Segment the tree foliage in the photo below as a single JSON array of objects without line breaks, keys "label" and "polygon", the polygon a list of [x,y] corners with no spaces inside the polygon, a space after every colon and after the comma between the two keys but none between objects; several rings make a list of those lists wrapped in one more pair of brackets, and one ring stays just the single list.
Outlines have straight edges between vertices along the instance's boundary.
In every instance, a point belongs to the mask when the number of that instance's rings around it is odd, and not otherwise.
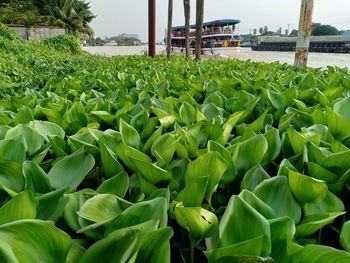
[{"label": "tree foliage", "polygon": [[95,17],[91,10],[90,4],[84,0],[0,0],[0,22],[7,24],[16,24],[29,26],[34,25],[57,26],[66,28],[70,33],[86,33],[93,36],[92,28],[88,25]]},{"label": "tree foliage", "polygon": [[324,25],[320,23],[313,23],[312,27],[312,35],[316,36],[333,35],[339,35],[340,33],[338,29],[330,25]]}]

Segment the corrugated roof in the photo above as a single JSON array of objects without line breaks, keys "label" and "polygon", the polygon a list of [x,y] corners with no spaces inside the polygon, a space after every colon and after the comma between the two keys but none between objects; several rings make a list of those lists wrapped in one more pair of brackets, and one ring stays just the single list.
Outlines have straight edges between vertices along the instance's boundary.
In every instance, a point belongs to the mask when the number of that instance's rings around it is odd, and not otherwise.
[{"label": "corrugated roof", "polygon": [[[237,19],[223,19],[219,20],[216,20],[203,23],[203,26],[209,26],[207,27],[214,26],[219,26],[234,25],[240,23],[241,21]],[[186,28],[183,26],[177,26],[172,28],[175,30],[182,29]],[[197,26],[195,25],[190,25],[190,28],[194,28]]]}]

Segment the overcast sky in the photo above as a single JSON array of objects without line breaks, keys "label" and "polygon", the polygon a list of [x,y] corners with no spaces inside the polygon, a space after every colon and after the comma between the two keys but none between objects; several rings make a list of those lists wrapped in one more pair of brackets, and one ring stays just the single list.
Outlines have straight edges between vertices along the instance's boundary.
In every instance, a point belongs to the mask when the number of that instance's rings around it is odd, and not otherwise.
[{"label": "overcast sky", "polygon": [[[204,21],[214,20],[226,18],[241,19],[239,30],[241,34],[248,33],[250,29],[257,28],[267,25],[270,30],[276,31],[279,27],[283,27],[283,31],[287,28],[289,23],[290,29],[297,28],[301,1],[302,0],[205,0],[205,10]],[[143,42],[147,40],[147,30],[148,0],[88,0],[91,4],[93,13],[97,15],[92,24],[96,37],[114,36],[123,33],[138,34]],[[340,29],[350,29],[350,0],[315,0],[314,21],[326,24],[330,24]],[[157,0],[157,40],[163,40],[167,23],[167,8],[168,0]],[[184,25],[183,6],[183,0],[174,0],[174,10],[173,25]],[[195,0],[191,0],[191,23],[195,22]]]}]

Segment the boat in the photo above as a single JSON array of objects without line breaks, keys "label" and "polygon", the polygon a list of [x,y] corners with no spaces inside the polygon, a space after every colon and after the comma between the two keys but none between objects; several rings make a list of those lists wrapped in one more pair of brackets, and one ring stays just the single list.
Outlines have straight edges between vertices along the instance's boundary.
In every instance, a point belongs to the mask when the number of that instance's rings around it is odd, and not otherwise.
[{"label": "boat", "polygon": [[[309,48],[309,52],[326,53],[350,53],[350,36],[335,35],[337,36],[311,36]],[[297,37],[271,36],[257,36],[252,42],[252,49],[255,51],[295,51],[296,49]]]},{"label": "boat", "polygon": [[[201,44],[202,48],[202,53],[206,55],[213,54],[221,54],[219,55],[229,54],[240,50],[240,35],[235,31],[236,25],[240,23],[240,20],[234,19],[223,19],[219,20],[216,20],[203,23]],[[185,26],[178,26],[172,28],[171,46],[174,53],[185,53]],[[195,53],[195,45],[196,25],[190,25],[190,40],[191,53]]]}]

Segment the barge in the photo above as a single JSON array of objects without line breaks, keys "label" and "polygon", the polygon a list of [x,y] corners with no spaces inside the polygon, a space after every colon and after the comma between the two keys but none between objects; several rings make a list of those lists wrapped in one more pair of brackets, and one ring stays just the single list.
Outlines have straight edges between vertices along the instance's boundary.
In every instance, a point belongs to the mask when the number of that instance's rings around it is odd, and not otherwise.
[{"label": "barge", "polygon": [[[309,52],[330,53],[350,53],[350,36],[337,36],[312,36],[310,40]],[[297,37],[270,36],[257,36],[252,42],[252,49],[256,51],[295,51],[296,49]]]}]

